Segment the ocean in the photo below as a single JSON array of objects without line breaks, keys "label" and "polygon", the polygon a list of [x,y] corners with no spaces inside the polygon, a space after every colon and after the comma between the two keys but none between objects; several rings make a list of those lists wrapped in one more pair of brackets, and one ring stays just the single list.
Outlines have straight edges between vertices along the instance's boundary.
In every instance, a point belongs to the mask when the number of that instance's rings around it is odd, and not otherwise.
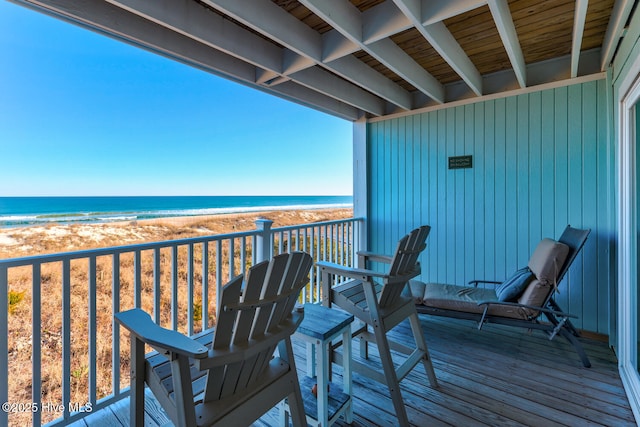
[{"label": "ocean", "polygon": [[34,225],[44,225],[52,223],[92,223],[136,220],[169,217],[190,216],[262,211],[269,210],[315,209],[328,208],[350,208],[354,205],[352,196],[150,196],[108,197],[0,197],[0,227],[10,227]]}]

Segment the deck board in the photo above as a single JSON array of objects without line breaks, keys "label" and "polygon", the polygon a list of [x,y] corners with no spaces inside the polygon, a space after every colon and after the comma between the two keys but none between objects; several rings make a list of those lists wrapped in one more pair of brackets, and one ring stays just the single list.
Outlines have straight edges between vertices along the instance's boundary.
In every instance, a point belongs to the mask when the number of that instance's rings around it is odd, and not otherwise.
[{"label": "deck board", "polygon": [[[581,339],[593,366],[585,369],[570,345],[560,336],[549,342],[544,333],[497,325],[486,325],[480,332],[471,321],[419,315],[431,354],[439,384],[438,389],[430,387],[423,368],[419,365],[400,383],[410,423],[415,426],[522,426],[529,425],[632,426],[636,425],[619,376],[615,355],[605,342]],[[354,426],[364,426],[396,425],[392,402],[385,387],[354,373]],[[114,426],[127,426],[129,404],[125,399],[86,418],[86,425],[98,425],[100,417]],[[168,419],[147,392],[146,419],[150,425],[165,425]],[[303,375],[306,365],[304,343],[294,339],[293,343],[299,375]],[[274,409],[253,425],[260,427],[278,425],[278,411]],[[391,331],[399,342],[410,340],[410,329],[406,322]],[[359,343],[354,342],[353,357],[359,357]],[[370,354],[372,363],[380,363],[374,349]],[[335,367],[336,381],[341,381],[341,368]],[[337,426],[347,426],[341,419]]]}]

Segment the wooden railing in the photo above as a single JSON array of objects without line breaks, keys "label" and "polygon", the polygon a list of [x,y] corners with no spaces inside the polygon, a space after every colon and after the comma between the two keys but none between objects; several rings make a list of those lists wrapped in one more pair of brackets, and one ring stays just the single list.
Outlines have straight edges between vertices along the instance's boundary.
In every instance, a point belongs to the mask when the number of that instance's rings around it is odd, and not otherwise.
[{"label": "wooden railing", "polygon": [[[114,323],[112,314],[136,306],[149,312],[158,324],[190,335],[215,325],[215,309],[220,287],[234,276],[244,273],[248,267],[279,253],[302,250],[311,254],[314,259],[355,266],[357,262],[356,252],[364,229],[362,219],[351,219],[276,228],[271,228],[271,220],[257,220],[255,230],[236,233],[28,257],[0,260],[0,307],[9,307],[0,311],[0,425],[67,425],[128,396],[129,347],[127,338]],[[314,267],[310,273],[310,280],[301,297],[301,302],[317,302],[320,298],[320,276]]]}]

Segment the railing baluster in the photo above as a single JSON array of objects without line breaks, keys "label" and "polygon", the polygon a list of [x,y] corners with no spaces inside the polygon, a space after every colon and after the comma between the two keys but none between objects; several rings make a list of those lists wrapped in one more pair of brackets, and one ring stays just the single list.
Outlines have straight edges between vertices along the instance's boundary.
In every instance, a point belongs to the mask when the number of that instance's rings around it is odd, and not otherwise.
[{"label": "railing baluster", "polygon": [[[8,380],[9,376],[8,369],[8,309],[0,311],[0,403],[9,402],[8,389]],[[9,301],[8,268],[0,265],[0,307],[9,307]],[[8,412],[0,411],[0,425],[8,425]]]},{"label": "railing baluster", "polygon": [[187,332],[189,336],[194,335],[194,327],[193,323],[194,319],[194,313],[193,309],[194,305],[194,294],[193,271],[193,265],[194,261],[193,252],[193,244],[188,244],[187,269],[187,293],[188,291],[187,300]]},{"label": "railing baluster", "polygon": [[[32,401],[39,409],[41,405],[41,380],[42,353],[41,326],[41,264],[38,263],[33,266],[32,281]],[[41,411],[33,411],[33,425],[41,426]]]},{"label": "railing baluster", "polygon": [[97,292],[96,269],[96,256],[89,257],[88,299],[89,318],[88,333],[88,353],[89,379],[88,383],[89,389],[89,402],[95,407],[97,400],[96,391],[97,393],[97,305]]},{"label": "railing baluster", "polygon": [[209,314],[208,306],[209,302],[208,301],[209,284],[208,277],[209,270],[208,269],[208,261],[209,257],[208,248],[208,242],[202,242],[202,302],[201,306],[202,314],[202,330],[208,329],[208,312]]},{"label": "railing baluster", "polygon": [[178,306],[177,302],[178,296],[178,249],[177,245],[172,245],[171,248],[171,316],[171,328],[174,330],[178,330]]},{"label": "railing baluster", "polygon": [[71,342],[71,276],[70,259],[67,258],[62,261],[62,317],[62,397],[64,406],[64,418],[68,420],[70,413],[69,403],[71,398]]},{"label": "railing baluster", "polygon": [[222,255],[221,240],[216,240],[216,300],[216,307],[219,307],[221,303],[221,290],[223,285],[222,282]]},{"label": "railing baluster", "polygon": [[235,275],[235,270],[234,272],[235,267],[234,264],[235,254],[234,239],[232,238],[230,239],[229,240],[229,246],[228,250],[229,256],[229,274],[227,280],[231,280]]},{"label": "railing baluster", "polygon": [[141,308],[141,254],[139,249],[134,252],[134,306],[137,308]]},{"label": "railing baluster", "polygon": [[153,251],[153,277],[154,283],[153,302],[153,306],[154,322],[161,326],[161,257],[160,248],[155,248]]},{"label": "railing baluster", "polygon": [[245,273],[246,267],[247,244],[247,240],[245,236],[244,235],[241,239],[241,253],[240,258],[241,256],[240,262],[241,266],[240,267],[240,273],[243,274]]},{"label": "railing baluster", "polygon": [[[115,396],[120,395],[120,342],[119,325],[114,319],[112,322],[112,343],[113,347],[112,358],[112,391]],[[114,253],[112,259],[112,310],[113,314],[120,312],[120,258],[119,253]],[[68,379],[70,374],[66,374]]]}]

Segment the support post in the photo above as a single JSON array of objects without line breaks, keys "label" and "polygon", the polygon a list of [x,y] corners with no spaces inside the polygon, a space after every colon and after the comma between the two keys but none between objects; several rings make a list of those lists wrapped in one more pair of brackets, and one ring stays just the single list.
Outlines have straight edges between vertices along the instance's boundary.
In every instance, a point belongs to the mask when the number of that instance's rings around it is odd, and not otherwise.
[{"label": "support post", "polygon": [[256,246],[256,263],[268,260],[272,257],[271,234],[271,228],[273,221],[264,218],[260,218],[255,221],[256,229],[261,232],[257,235]]}]

